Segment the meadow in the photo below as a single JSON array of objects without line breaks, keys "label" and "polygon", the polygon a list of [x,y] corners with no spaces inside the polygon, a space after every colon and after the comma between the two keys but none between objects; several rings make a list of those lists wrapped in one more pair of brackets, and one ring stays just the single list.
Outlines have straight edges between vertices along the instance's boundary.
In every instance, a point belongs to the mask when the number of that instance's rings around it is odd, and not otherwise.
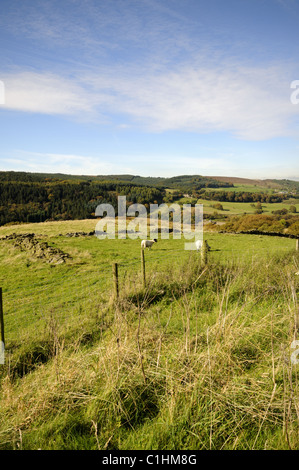
[{"label": "meadow", "polygon": [[[227,190],[225,191],[245,192],[256,192],[269,193],[273,193],[273,189],[271,186],[255,184],[242,184],[234,183],[232,187],[226,188],[216,188],[210,189],[211,190],[220,191]],[[207,188],[208,192],[209,188]]]},{"label": "meadow", "polygon": [[[205,232],[204,237],[212,248],[204,265],[198,252],[184,250],[184,240],[162,239],[145,253],[146,287],[142,286],[140,240],[99,240],[93,235],[67,236],[75,232],[89,232],[95,229],[95,220],[82,220],[5,226],[0,228],[0,284],[2,288],[5,329],[5,364],[0,366],[1,393],[0,402],[0,449],[95,449],[210,450],[299,449],[298,362],[291,343],[298,338],[299,316],[297,295],[299,282],[299,255],[295,248],[295,240],[287,238]],[[13,233],[35,233],[36,238],[71,255],[64,264],[55,265],[15,246],[13,240],[3,238]],[[119,298],[114,296],[112,266],[116,261],[119,271]]]},{"label": "meadow", "polygon": [[[209,201],[202,199],[198,199],[197,202],[199,204],[203,204],[204,212],[207,214],[212,214],[216,213],[224,217],[233,215],[252,214],[256,213],[256,204],[245,202],[231,202]],[[291,198],[280,203],[262,203],[261,205],[263,213],[266,214],[271,215],[273,211],[276,211],[284,209],[289,210],[291,206],[295,206],[298,213],[299,211],[299,204],[297,199]],[[222,204],[223,210],[217,210],[214,206],[218,203]]]}]

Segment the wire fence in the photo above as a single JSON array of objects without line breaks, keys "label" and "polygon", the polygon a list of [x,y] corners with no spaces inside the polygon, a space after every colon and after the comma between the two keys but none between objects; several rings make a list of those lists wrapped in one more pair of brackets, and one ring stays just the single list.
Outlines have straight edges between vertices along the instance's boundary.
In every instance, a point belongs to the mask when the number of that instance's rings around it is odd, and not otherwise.
[{"label": "wire fence", "polygon": [[[74,266],[70,264],[67,269],[62,271],[49,270],[49,276],[42,278],[34,277],[34,273],[30,275],[30,283],[26,282],[19,285],[4,282],[3,291],[3,302],[6,338],[15,342],[27,335],[40,335],[53,318],[62,325],[71,324],[75,317],[83,322],[86,315],[93,315],[99,312],[101,305],[109,300],[113,294],[113,274],[111,261],[105,261],[99,265],[95,264]],[[174,268],[174,264],[180,259],[188,260],[188,254],[184,253],[178,258],[178,250],[165,249],[155,253],[153,250],[147,251],[145,258],[147,280],[153,275],[167,273]],[[136,288],[139,282],[142,288],[142,272],[141,257],[136,255],[128,261],[116,256],[118,268],[118,279],[120,293]]]},{"label": "wire fence", "polygon": [[[62,269],[45,269],[42,276],[30,270],[30,280],[26,279],[23,274],[19,276],[19,282],[2,281],[3,305],[6,337],[15,341],[27,334],[39,334],[45,327],[51,319],[64,324],[71,323],[74,318],[82,319],[83,322],[87,315],[97,314],[102,305],[110,299],[114,292],[112,264],[116,262],[118,266],[118,279],[120,295],[125,291],[142,287],[142,263],[139,248],[135,253],[115,252],[115,257],[102,258],[98,263],[94,260],[90,263],[66,263]],[[191,257],[201,256],[197,252],[184,250],[183,245],[177,245],[173,248],[161,246],[156,250],[145,250],[146,280],[150,280],[154,276],[173,273],[175,269],[180,270],[184,263],[188,263]],[[298,251],[298,243],[295,247]]]}]

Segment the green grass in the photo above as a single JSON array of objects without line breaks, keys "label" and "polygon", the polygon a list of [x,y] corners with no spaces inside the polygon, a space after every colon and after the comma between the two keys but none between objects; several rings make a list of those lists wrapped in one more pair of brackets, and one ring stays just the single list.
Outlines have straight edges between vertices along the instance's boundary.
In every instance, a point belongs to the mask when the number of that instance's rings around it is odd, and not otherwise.
[{"label": "green grass", "polygon": [[242,192],[251,192],[272,193],[273,191],[274,190],[266,185],[241,184],[235,183],[233,187],[221,188],[206,188],[207,191],[223,191]]},{"label": "green grass", "polygon": [[[54,266],[32,257],[14,247],[11,241],[0,241],[1,285],[3,289],[6,347],[6,363],[1,369],[0,424],[0,449],[150,449],[154,450],[241,449],[298,449],[298,365],[290,363],[290,344],[296,337],[297,300],[299,259],[294,240],[275,237],[211,233],[204,234],[211,247],[208,266],[201,266],[199,253],[184,250],[184,240],[159,240],[152,250],[145,253],[147,287],[143,287],[140,272],[140,240],[99,240],[95,237],[67,238],[67,232],[93,230],[94,221],[72,221],[8,227],[1,227],[0,234],[32,232],[73,256],[66,264]],[[113,297],[112,262],[119,262],[120,297],[117,302]]]},{"label": "green grass", "polygon": [[[213,201],[209,201],[201,199],[197,199],[197,204],[203,204],[203,208],[204,212],[208,214],[212,214],[215,212],[224,216],[237,215],[241,215],[245,213],[250,214],[254,214],[256,210],[256,207],[253,207],[252,203],[240,202],[230,202]],[[299,213],[299,203],[295,199],[291,199],[280,203],[272,203],[270,204],[262,203],[262,209],[264,214],[270,214],[274,211],[285,209],[289,210],[290,206],[295,206]],[[217,210],[211,206],[217,204],[217,202],[221,203],[224,211]]]}]

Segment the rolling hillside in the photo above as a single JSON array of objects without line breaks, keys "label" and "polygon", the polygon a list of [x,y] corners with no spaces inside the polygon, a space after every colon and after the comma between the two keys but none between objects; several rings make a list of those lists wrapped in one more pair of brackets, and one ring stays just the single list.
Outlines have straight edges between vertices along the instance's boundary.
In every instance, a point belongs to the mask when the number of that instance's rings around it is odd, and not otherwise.
[{"label": "rolling hillside", "polygon": [[[31,204],[30,195],[36,197],[35,204],[45,204],[45,210],[67,209],[76,194],[80,216],[70,220],[54,220],[0,226],[0,285],[2,289],[5,332],[5,360],[0,369],[0,450],[135,450],[239,450],[260,449],[285,450],[298,448],[298,351],[293,348],[299,329],[298,309],[299,253],[294,238],[240,233],[255,223],[257,227],[296,235],[299,228],[296,201],[290,211],[290,198],[280,203],[222,202],[222,209],[215,200],[202,200],[210,218],[231,215],[225,233],[204,226],[204,237],[211,249],[203,258],[200,252],[184,250],[184,241],[160,236],[154,248],[145,252],[145,281],[141,272],[140,239],[100,240],[93,235],[96,224],[95,218],[83,219],[86,198],[95,198],[98,188],[112,203],[119,191],[126,191],[131,200],[162,200],[174,193],[162,185],[152,186],[145,179],[137,185],[130,180],[106,181],[88,177],[74,177],[69,175],[1,174],[1,184],[10,203],[1,202],[1,210],[10,213]],[[234,186],[204,188],[202,194],[240,189],[240,198],[244,188],[257,188],[250,180],[218,183]],[[183,176],[167,180],[168,186],[183,184],[195,195],[194,185],[203,184],[204,177]],[[117,295],[115,288],[115,262],[118,266],[118,284]],[[252,192],[257,199],[272,195],[261,193]],[[185,201],[176,185],[178,203]],[[239,211],[250,210],[251,214],[236,216]],[[274,208],[283,213],[267,215]]]},{"label": "rolling hillside", "polygon": [[95,176],[16,172],[0,172],[0,225],[19,223],[41,222],[55,220],[66,220],[95,219],[95,208],[101,203],[108,203],[112,205],[117,213],[117,196],[126,195],[128,205],[136,203],[147,205],[157,203],[202,203],[204,207],[204,216],[223,221],[233,215],[241,215],[245,213],[269,213],[293,214],[299,211],[299,182],[287,180],[256,180],[232,177],[209,177],[197,175],[184,175],[167,178],[145,177],[133,175],[101,175]]},{"label": "rolling hillside", "polygon": [[272,188],[272,189],[285,190],[289,188],[296,189],[299,193],[299,181],[292,180],[258,179],[253,179],[237,177],[217,176],[187,175],[181,175],[170,177],[154,177],[150,176],[146,177],[137,175],[123,174],[125,175],[75,175],[56,173],[58,174],[21,172],[7,171],[0,171],[0,181],[25,181],[29,182],[38,181],[58,181],[56,180],[89,181],[97,182],[106,181],[116,181],[130,183],[137,185],[159,186],[159,187],[179,189],[181,187],[187,187],[192,188],[196,186],[205,187],[233,187],[237,185],[256,186],[267,189]]},{"label": "rolling hillside", "polygon": [[[277,450],[298,449],[298,364],[290,362],[296,351],[291,347],[298,328],[296,295],[299,279],[299,260],[294,240],[262,236],[212,233],[206,234],[211,247],[206,264],[202,263],[200,253],[184,251],[182,240],[159,240],[154,249],[146,252],[146,288],[142,283],[140,264],[140,240],[99,240],[88,233],[94,228],[94,220],[48,222],[0,228],[0,284],[3,294],[5,330],[5,362],[0,368],[0,450],[7,450],[148,450]],[[111,265],[116,261],[119,267],[119,297],[115,298]],[[35,242],[31,249],[24,249],[24,239]],[[70,237],[68,233],[83,230],[85,234]],[[66,255],[63,262],[56,257],[57,253]],[[48,246],[53,249],[48,259]],[[36,233],[26,237],[24,232]]]}]

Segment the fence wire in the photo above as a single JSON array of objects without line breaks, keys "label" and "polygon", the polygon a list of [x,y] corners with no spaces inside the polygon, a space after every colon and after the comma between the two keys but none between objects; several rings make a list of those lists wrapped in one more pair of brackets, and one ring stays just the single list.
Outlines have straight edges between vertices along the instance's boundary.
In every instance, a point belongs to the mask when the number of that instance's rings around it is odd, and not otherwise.
[{"label": "fence wire", "polygon": [[[113,280],[112,263],[107,261],[98,266],[85,264],[75,267],[71,265],[63,272],[54,273],[55,267],[49,271],[49,278],[37,279],[31,274],[30,284],[27,282],[22,285],[13,285],[4,282],[3,293],[3,303],[5,323],[6,342],[12,340],[13,342],[32,334],[36,335],[41,334],[53,319],[61,325],[71,324],[74,319],[85,321],[87,315],[97,315],[102,304],[110,299],[113,294]],[[145,256],[146,274],[148,279],[154,273],[168,272],[178,260],[178,250],[168,250],[156,252],[147,250]],[[120,294],[124,289],[136,288],[136,281],[139,281],[141,287],[141,256],[137,256],[128,261],[116,256],[118,266]]]}]

